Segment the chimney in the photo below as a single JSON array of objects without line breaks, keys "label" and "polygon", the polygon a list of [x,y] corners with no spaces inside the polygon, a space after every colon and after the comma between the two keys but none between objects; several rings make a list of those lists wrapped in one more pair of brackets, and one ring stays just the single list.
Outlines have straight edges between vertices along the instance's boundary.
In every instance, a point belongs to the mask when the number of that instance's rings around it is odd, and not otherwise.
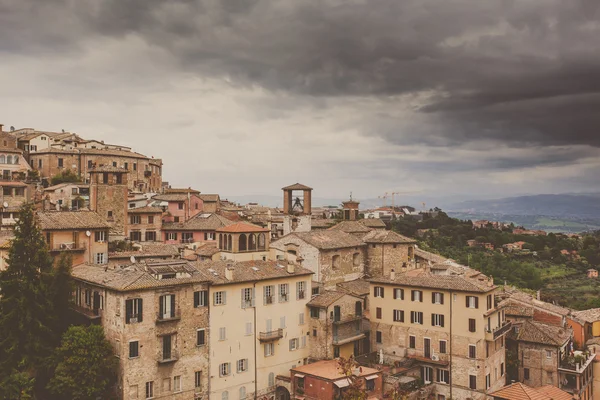
[{"label": "chimney", "polygon": [[538,290],[536,293],[536,298],[537,300],[541,300],[541,290]]},{"label": "chimney", "polygon": [[393,282],[395,280],[396,276],[395,269],[392,268],[390,272],[390,278]]},{"label": "chimney", "polygon": [[295,272],[295,265],[292,263],[288,263],[287,266],[287,272],[290,274],[294,274]]},{"label": "chimney", "polygon": [[234,268],[230,266],[227,266],[225,270],[225,277],[228,281],[232,281],[233,279]]},{"label": "chimney", "polygon": [[3,132],[3,124],[0,124],[0,133]]}]

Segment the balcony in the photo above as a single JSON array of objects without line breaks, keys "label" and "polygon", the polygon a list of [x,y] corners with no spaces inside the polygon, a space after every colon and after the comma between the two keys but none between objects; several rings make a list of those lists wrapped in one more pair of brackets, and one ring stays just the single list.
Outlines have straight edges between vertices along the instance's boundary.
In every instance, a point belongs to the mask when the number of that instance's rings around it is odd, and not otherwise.
[{"label": "balcony", "polygon": [[338,328],[334,330],[332,342],[334,343],[332,344],[337,346],[363,339],[366,337],[366,333],[369,329],[369,325],[362,318],[354,321],[356,325],[355,329],[345,329],[349,327],[345,326],[343,327],[346,332],[336,332],[336,330],[343,330],[338,324]]},{"label": "balcony", "polygon": [[260,332],[259,335],[259,341],[262,342],[269,342],[281,339],[283,336],[283,330],[284,329],[280,328],[275,330],[266,332]]},{"label": "balcony", "polygon": [[494,341],[508,333],[511,329],[513,324],[509,321],[505,321],[501,326],[497,327],[492,330],[488,330],[486,327],[485,335],[485,339],[488,341]]},{"label": "balcony", "polygon": [[170,313],[164,313],[162,314],[158,313],[157,316],[156,322],[159,323],[164,323],[173,321],[177,321],[181,319],[181,312],[180,308],[177,308],[174,310],[169,314]]},{"label": "balcony", "polygon": [[331,322],[335,325],[340,325],[354,322],[359,321],[363,319],[363,315],[348,315],[344,317],[337,320],[334,316],[334,320]]},{"label": "balcony", "polygon": [[172,363],[176,362],[179,358],[179,354],[177,350],[170,350],[170,352],[166,353],[165,353],[161,351],[159,354],[158,360],[157,361],[159,365],[163,365]]},{"label": "balcony", "polygon": [[99,319],[102,317],[102,310],[98,309],[94,309],[86,307],[79,305],[72,304],[71,309],[75,311],[90,320],[94,320]]},{"label": "balcony", "polygon": [[194,242],[194,238],[192,237],[188,237],[190,238],[184,238],[180,239],[180,243],[185,244],[195,243]]},{"label": "balcony", "polygon": [[64,251],[73,252],[84,252],[87,248],[83,245],[78,243],[72,242],[68,242],[66,243],[61,243],[59,244],[55,247],[51,249],[50,248],[50,252],[66,252]]},{"label": "balcony", "polygon": [[568,356],[560,360],[559,367],[560,372],[575,374],[579,374],[583,373],[592,362],[595,358],[595,354],[587,354],[582,352],[576,351],[574,356]]}]

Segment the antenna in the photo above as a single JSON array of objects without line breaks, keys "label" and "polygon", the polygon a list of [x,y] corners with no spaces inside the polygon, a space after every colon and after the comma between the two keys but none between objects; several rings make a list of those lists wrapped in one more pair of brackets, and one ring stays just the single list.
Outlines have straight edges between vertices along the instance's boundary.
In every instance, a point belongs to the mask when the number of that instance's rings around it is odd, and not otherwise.
[{"label": "antenna", "polygon": [[130,260],[132,264],[135,264],[136,260],[135,256],[132,255],[130,258]]},{"label": "antenna", "polygon": [[89,237],[91,236],[91,232],[89,230],[85,232],[86,236]]},{"label": "antenna", "polygon": [[3,205],[4,208],[8,208],[9,206],[8,202],[4,202]]}]

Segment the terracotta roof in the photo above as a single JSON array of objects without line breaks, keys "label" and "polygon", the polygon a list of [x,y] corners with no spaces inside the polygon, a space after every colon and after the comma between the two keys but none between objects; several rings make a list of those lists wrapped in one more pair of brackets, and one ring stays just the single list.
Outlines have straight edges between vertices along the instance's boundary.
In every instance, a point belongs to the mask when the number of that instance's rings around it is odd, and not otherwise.
[{"label": "terracotta roof", "polygon": [[572,329],[566,329],[558,326],[545,324],[535,321],[529,320],[525,320],[518,325],[514,325],[519,327],[518,332],[514,335],[515,340],[549,345],[552,346],[563,346],[572,336]]},{"label": "terracotta roof", "polygon": [[194,250],[195,254],[206,257],[211,257],[216,254],[220,252],[216,243],[214,242],[204,242],[200,244],[199,244],[197,248]]},{"label": "terracotta roof", "polygon": [[239,222],[237,223],[231,224],[220,228],[216,230],[217,232],[234,233],[259,232],[269,232],[269,230],[265,228],[259,227],[259,226],[243,222]]},{"label": "terracotta roof", "polygon": [[510,289],[506,291],[510,298],[518,302],[524,303],[532,306],[535,308],[540,308],[546,311],[554,313],[562,316],[566,316],[570,314],[571,310],[567,308],[556,305],[536,299],[531,295],[516,289]]},{"label": "terracotta roof", "polygon": [[303,232],[295,232],[283,237],[270,245],[275,248],[277,244],[287,242],[289,238],[296,237],[312,246],[322,250],[327,250],[352,247],[360,247],[365,245],[362,241],[355,236],[342,231],[322,230],[315,230],[317,231]]},{"label": "terracotta roof", "polygon": [[44,191],[54,191],[62,188],[71,186],[82,187],[88,187],[91,185],[87,184],[74,182],[64,182],[66,183],[61,183],[56,185],[50,186],[44,189]]},{"label": "terracotta roof", "polygon": [[315,228],[328,228],[335,224],[335,221],[328,219],[324,219],[321,218],[317,219],[312,219],[311,222],[311,226]]},{"label": "terracotta roof", "polygon": [[342,221],[328,229],[331,230],[339,230],[348,233],[367,233],[371,231],[371,229],[360,223],[356,221]]},{"label": "terracotta roof", "polygon": [[121,167],[117,167],[110,165],[101,165],[90,168],[88,168],[87,172],[109,172],[124,173],[128,173],[130,172],[126,169]]},{"label": "terracotta roof", "polygon": [[380,283],[394,285],[448,290],[452,290],[468,292],[485,293],[495,289],[496,285],[488,286],[488,278],[484,275],[479,273],[474,276],[467,274],[457,274],[451,273],[447,275],[436,274],[432,274],[424,269],[411,270],[410,273],[396,273],[396,277],[394,281],[387,277],[380,277],[368,279],[371,283]]},{"label": "terracotta roof", "polygon": [[[325,379],[334,381],[346,378],[343,372],[339,367],[338,360],[334,359],[332,360],[324,360],[309,364],[299,366],[291,369],[292,372],[316,376]],[[377,375],[381,376],[382,372],[376,369],[363,366],[361,366],[361,372],[359,376]]]},{"label": "terracotta roof", "polygon": [[295,184],[290,185],[283,188],[281,189],[284,190],[313,190],[313,189],[305,185],[299,183],[295,183]]},{"label": "terracotta roof", "polygon": [[576,311],[572,313],[574,317],[578,319],[586,322],[593,323],[599,321],[600,321],[600,308],[592,308],[594,309],[589,309],[580,311]]},{"label": "terracotta roof", "polygon": [[196,194],[200,194],[200,191],[189,188],[166,188],[164,191],[165,194],[172,194],[181,193],[188,194],[186,193]]},{"label": "terracotta roof", "polygon": [[157,207],[147,206],[143,206],[145,207],[132,208],[127,210],[128,215],[129,214],[144,213],[162,213],[163,212],[161,208]]},{"label": "terracotta roof", "polygon": [[[294,266],[294,274],[288,273],[287,268],[288,263],[284,261],[264,261],[260,260],[237,262],[225,260],[213,261],[209,259],[204,261],[197,261],[195,264],[196,269],[202,273],[215,285],[223,285],[233,283],[250,282],[274,279],[285,278],[292,276],[308,276],[314,273],[304,267]],[[227,267],[233,268],[233,280],[227,280],[225,276],[225,271]]]},{"label": "terracotta roof", "polygon": [[157,257],[175,257],[179,256],[178,247],[173,245],[160,243],[153,243],[151,244],[142,244],[141,249],[132,251],[113,252],[109,253],[109,260],[114,259],[122,259],[124,258],[129,259],[131,256],[144,258]]},{"label": "terracotta roof", "polygon": [[344,291],[353,295],[359,296],[368,295],[370,292],[370,283],[363,279],[357,279],[352,281],[344,282],[339,283],[336,285],[339,290]]},{"label": "terracotta roof", "polygon": [[171,230],[178,231],[183,231],[187,230],[192,231],[214,231],[220,228],[233,224],[233,221],[214,213],[198,213],[187,221],[180,223],[164,223],[162,227],[163,231]]},{"label": "terracotta roof", "polygon": [[399,234],[395,232],[388,230],[375,230],[368,233],[363,237],[363,241],[367,243],[391,243],[395,244],[400,243],[416,243],[415,240]]},{"label": "terracotta roof", "polygon": [[420,249],[417,247],[415,247],[415,255],[426,260],[431,261],[435,263],[441,263],[446,262],[447,258],[437,254]]},{"label": "terracotta roof", "polygon": [[522,317],[526,317],[530,318],[533,317],[534,313],[533,307],[529,306],[513,301],[509,298],[500,302],[497,306],[504,309],[506,315],[513,316]]},{"label": "terracotta roof", "polygon": [[496,398],[500,398],[508,400],[551,400],[552,398],[544,393],[537,391],[537,390],[519,382],[507,386],[497,391],[489,394]]},{"label": "terracotta roof", "polygon": [[562,390],[557,387],[551,385],[548,385],[536,388],[535,390],[550,397],[551,399],[556,400],[571,400],[575,397],[569,393]]},{"label": "terracotta roof", "polygon": [[100,215],[92,211],[47,211],[37,213],[38,222],[42,230],[60,230],[83,229],[107,229],[111,227]]},{"label": "terracotta roof", "polygon": [[372,228],[384,228],[387,226],[386,225],[381,219],[377,218],[365,218],[367,219],[363,219],[359,220],[359,222],[367,227]]},{"label": "terracotta roof", "polygon": [[318,295],[312,298],[307,304],[307,306],[323,308],[326,308],[347,294],[342,292],[334,291],[326,291],[328,290],[322,292]]},{"label": "terracotta roof", "polygon": [[205,202],[217,202],[219,199],[219,195],[217,194],[201,194],[197,197],[199,197]]},{"label": "terracotta roof", "polygon": [[[152,197],[152,199],[162,201],[173,202],[177,202],[186,201],[188,198],[188,194],[184,193],[170,193],[168,194],[159,194]],[[190,193],[190,195],[194,196],[198,196],[193,193]]]}]

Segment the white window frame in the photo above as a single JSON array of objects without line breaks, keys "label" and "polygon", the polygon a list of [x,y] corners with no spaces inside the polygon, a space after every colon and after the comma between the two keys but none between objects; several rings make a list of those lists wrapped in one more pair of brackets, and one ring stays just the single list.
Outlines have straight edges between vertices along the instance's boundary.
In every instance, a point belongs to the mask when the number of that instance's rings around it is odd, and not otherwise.
[{"label": "white window frame", "polygon": [[413,290],[413,302],[422,302],[422,300],[423,292],[419,290]]},{"label": "white window frame", "polygon": [[441,369],[439,369],[439,379],[440,377],[439,383],[448,384],[449,384],[449,370]]},{"label": "white window frame", "polygon": [[306,283],[303,281],[298,281],[296,287],[297,285],[297,298],[298,300],[305,299],[306,297]]},{"label": "white window frame", "polygon": [[274,343],[272,342],[268,343],[265,343],[264,348],[264,353],[265,357],[270,357],[274,355],[275,350]]},{"label": "white window frame", "polygon": [[[195,331],[197,332],[196,339],[196,346],[199,347],[206,346],[207,339],[206,330],[205,328],[200,328]],[[204,343],[200,344],[198,344],[199,332],[200,332],[203,331],[204,333]]]},{"label": "white window frame", "polygon": [[442,327],[441,322],[442,324],[442,314],[439,314],[433,313],[433,317],[434,327]]},{"label": "white window frame", "polygon": [[248,359],[241,359],[237,361],[237,373],[247,372],[248,370]]},{"label": "white window frame", "polygon": [[375,286],[374,291],[374,297],[377,298],[383,298],[384,288],[381,286]]},{"label": "white window frame", "polygon": [[273,304],[275,301],[274,295],[275,289],[274,285],[267,285],[263,287],[264,299],[264,304],[267,305]]},{"label": "white window frame", "polygon": [[442,304],[442,293],[440,292],[434,292],[434,304]]},{"label": "white window frame", "polygon": [[146,399],[150,399],[154,398],[154,381],[150,381],[145,383],[145,397]]},{"label": "white window frame", "polygon": [[546,350],[546,357],[547,359],[551,359],[552,357],[552,351],[550,350]]},{"label": "white window frame", "polygon": [[102,265],[106,263],[106,253],[96,253],[95,256],[95,264],[100,265]]},{"label": "white window frame", "polygon": [[305,324],[305,313],[303,312],[301,313],[299,313],[299,320],[298,325],[300,325],[300,326]]},{"label": "white window frame", "polygon": [[219,330],[219,341],[223,341],[227,340],[227,334],[226,327],[220,327]]},{"label": "white window frame", "polygon": [[421,312],[415,311],[411,311],[411,312],[413,315],[413,317],[411,318],[413,322],[413,324],[423,325],[423,313]]},{"label": "white window frame", "polygon": [[279,284],[279,301],[280,303],[289,301],[289,284],[285,283],[281,284]]},{"label": "white window frame", "polygon": [[399,310],[395,309],[393,311],[393,321],[396,322],[404,322],[404,318],[400,318],[403,317],[403,310]]},{"label": "white window frame", "polygon": [[181,375],[177,375],[179,376],[174,376],[173,381],[173,391],[175,392],[179,392],[183,391]]},{"label": "white window frame", "polygon": [[226,296],[225,291],[216,291],[218,292],[214,292],[214,304],[215,306],[224,305],[226,304]]},{"label": "white window frame", "polygon": [[297,338],[292,338],[294,339],[290,339],[289,344],[289,349],[290,351],[294,351],[298,350],[299,346],[299,339]]},{"label": "white window frame", "polygon": [[177,232],[167,232],[166,239],[166,240],[171,241],[177,240]]},{"label": "white window frame", "polygon": [[242,291],[242,308],[246,308],[253,307],[254,305],[254,292],[253,288],[249,287],[251,288],[243,288]]},{"label": "white window frame", "polygon": [[468,300],[468,308],[473,309],[477,308],[476,307],[476,301],[477,301],[475,296],[467,296]]},{"label": "white window frame", "polygon": [[222,362],[219,366],[219,376],[222,377],[230,376],[231,374],[231,363],[227,362],[223,363]]}]

